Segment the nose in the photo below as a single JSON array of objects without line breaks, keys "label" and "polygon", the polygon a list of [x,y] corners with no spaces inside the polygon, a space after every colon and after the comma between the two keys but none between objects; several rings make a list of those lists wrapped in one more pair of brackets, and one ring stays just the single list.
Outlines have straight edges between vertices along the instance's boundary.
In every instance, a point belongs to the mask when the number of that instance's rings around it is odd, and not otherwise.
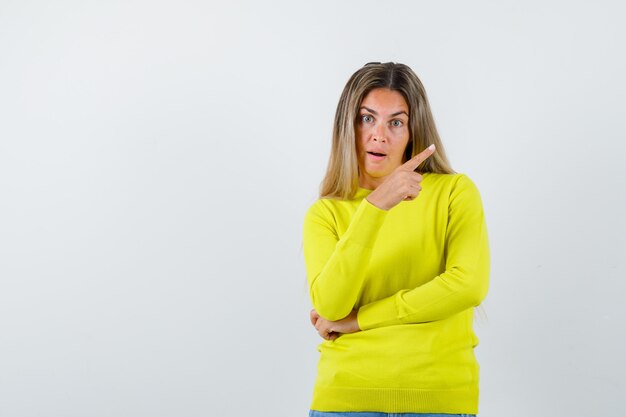
[{"label": "nose", "polygon": [[385,125],[382,123],[378,123],[374,128],[372,134],[373,140],[379,142],[386,142],[386,138]]}]

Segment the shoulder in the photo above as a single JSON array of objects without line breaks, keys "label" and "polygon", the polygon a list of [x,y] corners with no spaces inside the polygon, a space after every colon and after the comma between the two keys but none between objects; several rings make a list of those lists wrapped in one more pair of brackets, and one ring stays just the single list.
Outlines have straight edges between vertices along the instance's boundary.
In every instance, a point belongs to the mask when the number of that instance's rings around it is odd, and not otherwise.
[{"label": "shoulder", "polygon": [[482,211],[482,202],[480,193],[476,184],[468,175],[460,173],[462,174],[455,174],[450,190],[449,201],[450,206],[454,206],[458,207],[460,211],[470,211],[475,210]]},{"label": "shoulder", "polygon": [[464,209],[478,208],[482,206],[480,193],[476,184],[467,174],[463,173],[447,174],[427,173],[423,181],[424,187],[429,186],[437,190],[436,192],[442,197],[441,202],[447,201],[447,205],[450,207],[454,206],[459,207],[461,211]]},{"label": "shoulder", "polygon": [[326,198],[319,198],[314,202],[310,205],[305,216],[330,214],[332,212],[333,204],[333,200]]},{"label": "shoulder", "polygon": [[465,173],[444,174],[434,173],[425,173],[423,181],[427,181],[434,186],[445,188],[451,191],[461,189],[477,189],[477,188],[473,180]]},{"label": "shoulder", "polygon": [[322,224],[335,224],[335,200],[330,199],[326,198],[320,198],[310,205],[308,209],[305,214],[305,224],[315,223]]},{"label": "shoulder", "polygon": [[305,224],[311,226],[322,226],[334,230],[338,230],[341,226],[349,223],[363,201],[363,198],[350,199],[320,198],[312,204],[308,209],[305,216]]}]

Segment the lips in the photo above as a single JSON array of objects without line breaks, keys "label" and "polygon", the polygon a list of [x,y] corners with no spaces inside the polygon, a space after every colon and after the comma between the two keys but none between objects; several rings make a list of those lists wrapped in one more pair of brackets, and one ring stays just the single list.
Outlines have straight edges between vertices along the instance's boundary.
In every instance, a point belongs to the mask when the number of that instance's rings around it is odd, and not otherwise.
[{"label": "lips", "polygon": [[380,163],[384,163],[382,162],[386,160],[386,154],[381,152],[371,151],[366,151],[367,156],[367,160],[371,163],[376,163],[374,164]]}]

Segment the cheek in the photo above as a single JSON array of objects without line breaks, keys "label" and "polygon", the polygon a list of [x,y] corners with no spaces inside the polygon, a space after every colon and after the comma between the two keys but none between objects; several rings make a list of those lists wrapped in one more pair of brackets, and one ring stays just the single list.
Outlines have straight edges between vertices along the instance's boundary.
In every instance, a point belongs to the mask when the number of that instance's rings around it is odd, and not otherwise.
[{"label": "cheek", "polygon": [[357,152],[360,152],[362,148],[361,140],[361,136],[357,133],[356,135],[355,142]]},{"label": "cheek", "polygon": [[406,126],[402,128],[397,130],[398,131],[394,132],[397,137],[399,138],[403,138],[404,140],[408,140],[409,132],[408,128]]},{"label": "cheek", "polygon": [[376,130],[376,127],[372,124],[362,123],[358,123],[355,129],[355,132],[363,138],[365,139],[370,137]]},{"label": "cheek", "polygon": [[408,130],[403,130],[405,131],[400,132],[399,131],[395,137],[396,143],[396,148],[397,152],[403,155],[406,148],[409,142],[409,137]]},{"label": "cheek", "polygon": [[363,134],[363,133],[362,129],[357,129],[356,128],[355,133],[356,138],[355,138],[357,150],[358,152],[363,151],[365,142],[364,138],[368,137],[367,136]]}]

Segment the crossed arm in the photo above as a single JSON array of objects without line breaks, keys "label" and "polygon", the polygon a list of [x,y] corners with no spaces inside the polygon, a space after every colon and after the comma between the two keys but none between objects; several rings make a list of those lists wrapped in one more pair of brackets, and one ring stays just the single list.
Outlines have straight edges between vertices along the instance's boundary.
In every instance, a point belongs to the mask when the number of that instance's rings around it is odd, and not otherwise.
[{"label": "crossed arm", "polygon": [[338,238],[327,213],[322,210],[310,210],[305,219],[304,238],[305,259],[310,292],[314,308],[311,312],[311,321],[323,338],[331,341],[341,334],[399,324],[425,322],[443,319],[479,304],[485,298],[489,283],[489,248],[485,218],[479,193],[472,181],[462,174],[453,187],[449,197],[445,271],[428,282],[415,288],[400,290],[391,296],[354,309],[355,303],[364,281],[367,265],[360,260],[369,258],[380,227],[384,221],[386,211],[377,208],[364,199],[353,217],[346,233]]}]

